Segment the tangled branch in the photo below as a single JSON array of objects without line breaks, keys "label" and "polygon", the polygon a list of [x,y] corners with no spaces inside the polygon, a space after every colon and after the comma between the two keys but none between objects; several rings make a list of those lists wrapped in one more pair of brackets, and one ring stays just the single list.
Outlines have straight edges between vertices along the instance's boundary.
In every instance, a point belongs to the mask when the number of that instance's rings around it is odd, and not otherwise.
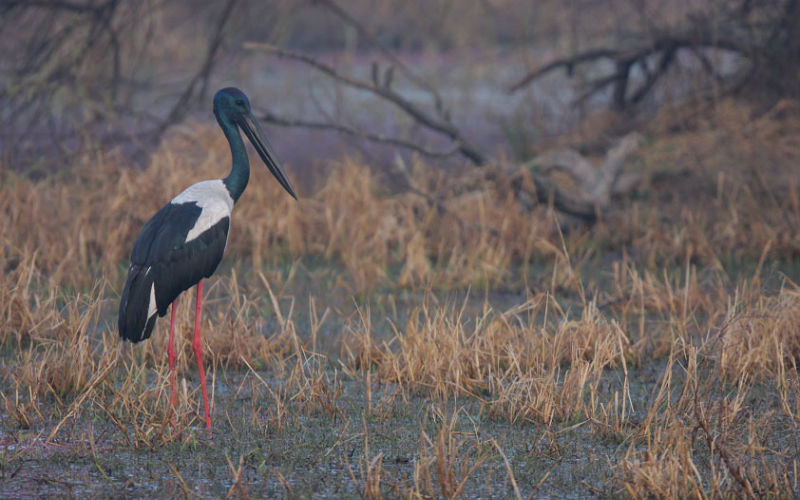
[{"label": "tangled branch", "polygon": [[[611,107],[621,110],[641,102],[664,76],[681,60],[678,56],[682,52],[690,54],[713,80],[723,84],[726,91],[737,90],[750,81],[763,86],[775,86],[781,92],[797,93],[797,65],[800,61],[800,1],[788,0],[770,2],[729,1],[721,3],[719,10],[711,9],[706,13],[695,15],[679,28],[649,26],[650,31],[636,34],[633,41],[621,43],[619,47],[593,47],[566,57],[559,57],[529,72],[508,87],[508,93],[517,92],[543,77],[563,68],[570,76],[577,67],[603,62],[613,67],[611,72],[591,80],[577,99],[578,103],[611,87]],[[742,64],[736,73],[723,78],[708,53],[715,51],[723,51],[736,56]],[[643,78],[633,78],[634,69],[640,69]],[[647,26],[651,24],[644,18],[641,24]]]}]

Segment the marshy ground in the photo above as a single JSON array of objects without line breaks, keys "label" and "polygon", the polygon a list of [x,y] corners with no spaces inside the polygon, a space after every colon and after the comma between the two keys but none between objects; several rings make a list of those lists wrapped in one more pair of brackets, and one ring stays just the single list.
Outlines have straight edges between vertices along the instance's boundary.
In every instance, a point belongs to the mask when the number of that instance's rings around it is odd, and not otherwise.
[{"label": "marshy ground", "polygon": [[[800,448],[800,207],[796,178],[798,124],[791,113],[740,126],[747,111],[731,103],[691,133],[653,133],[627,168],[648,172],[655,179],[594,226],[561,230],[563,221],[546,205],[527,212],[495,186],[450,199],[445,213],[415,194],[391,194],[362,161],[344,161],[295,203],[263,171],[255,170],[248,190],[235,210],[225,262],[208,283],[203,330],[214,428],[208,435],[199,417],[199,383],[190,346],[193,292],[182,296],[178,315],[179,387],[174,426],[169,412],[165,320],[161,320],[152,339],[135,347],[117,340],[116,310],[129,249],[142,223],[172,195],[194,180],[218,177],[229,158],[223,138],[212,126],[192,125],[191,135],[211,150],[206,156],[184,154],[193,143],[180,134],[165,142],[146,169],[124,168],[110,153],[85,157],[82,166],[34,180],[4,170],[0,193],[0,497],[61,497],[312,498],[653,498],[797,497]],[[420,162],[412,167],[421,185],[440,186],[448,180],[435,168]]]}]

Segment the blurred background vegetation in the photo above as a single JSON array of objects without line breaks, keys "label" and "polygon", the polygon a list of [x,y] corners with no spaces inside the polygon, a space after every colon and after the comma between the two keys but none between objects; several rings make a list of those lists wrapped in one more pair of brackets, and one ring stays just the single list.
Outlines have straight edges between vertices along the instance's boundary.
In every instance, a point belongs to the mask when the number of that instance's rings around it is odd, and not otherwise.
[{"label": "blurred background vegetation", "polygon": [[[209,98],[218,87],[238,86],[247,92],[278,153],[304,196],[319,190],[337,160],[354,159],[369,167],[387,192],[412,192],[446,212],[445,204],[455,196],[487,189],[510,194],[526,209],[549,204],[573,223],[584,224],[628,211],[639,199],[680,221],[682,207],[719,195],[726,182],[746,188],[746,202],[776,216],[794,207],[800,86],[800,0],[649,1],[611,0],[448,0],[393,2],[313,0],[190,2],[95,0],[0,0],[0,141],[0,170],[37,179],[72,166],[96,162],[85,155],[114,152],[113,163],[143,169],[166,137],[178,135],[199,140],[191,124],[213,124]],[[453,179],[447,186],[416,183],[407,166],[419,159]],[[175,153],[198,161],[206,148],[193,147]],[[800,244],[790,238],[782,247],[791,259]]]},{"label": "blurred background vegetation", "polygon": [[[423,106],[443,106],[461,134],[488,151],[525,158],[593,118],[591,134],[596,141],[639,128],[665,107],[691,100],[695,112],[730,95],[756,103],[753,113],[764,113],[782,99],[796,99],[799,93],[800,43],[800,6],[793,0],[656,1],[604,0],[415,0],[393,2],[306,0],[252,1],[1,0],[0,5],[0,110],[3,166],[18,171],[49,171],[67,164],[88,148],[105,148],[113,144],[131,157],[144,158],[169,128],[191,116],[210,121],[210,96],[219,85],[239,85],[268,111],[306,120],[313,118],[436,145],[436,138],[419,135],[417,124],[383,108],[386,100],[353,97],[342,84],[300,65],[245,47],[246,42],[260,42],[322,58],[341,72],[368,79],[375,66],[394,69],[392,85],[410,102]],[[302,167],[320,157],[335,157],[345,151],[375,152],[362,144],[354,149],[353,134],[312,131],[277,138],[283,156]],[[690,125],[683,113],[668,124],[672,128]],[[320,139],[309,142],[307,133]]]}]

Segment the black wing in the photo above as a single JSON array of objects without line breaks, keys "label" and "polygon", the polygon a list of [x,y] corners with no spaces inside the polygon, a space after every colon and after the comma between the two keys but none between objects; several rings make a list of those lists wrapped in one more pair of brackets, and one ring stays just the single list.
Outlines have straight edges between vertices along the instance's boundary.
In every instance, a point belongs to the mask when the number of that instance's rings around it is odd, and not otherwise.
[{"label": "black wing", "polygon": [[155,322],[155,314],[149,315],[151,288],[154,284],[156,312],[160,316],[164,316],[170,304],[184,291],[213,274],[222,258],[227,240],[230,218],[225,216],[208,229],[187,243],[186,238],[203,210],[195,203],[167,204],[149,220],[138,237],[132,251],[130,268],[120,306],[119,321],[120,336],[136,342],[149,337]]}]

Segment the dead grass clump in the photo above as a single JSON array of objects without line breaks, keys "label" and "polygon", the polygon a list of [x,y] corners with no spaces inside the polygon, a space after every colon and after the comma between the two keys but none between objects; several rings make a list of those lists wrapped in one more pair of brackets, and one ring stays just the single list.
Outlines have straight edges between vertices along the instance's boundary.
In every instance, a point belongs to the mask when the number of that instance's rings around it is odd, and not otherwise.
[{"label": "dead grass clump", "polygon": [[642,431],[645,435],[642,444],[630,446],[618,466],[621,484],[632,498],[725,498],[732,497],[763,498],[788,498],[796,495],[798,459],[782,444],[771,442],[760,429],[776,425],[777,421],[772,411],[757,417],[735,405],[745,393],[738,393],[732,402],[724,399],[707,407],[706,403],[678,404],[662,413],[657,421]]},{"label": "dead grass clump", "polygon": [[362,498],[377,499],[383,498],[382,486],[383,478],[383,453],[379,452],[375,456],[371,456],[370,451],[370,444],[369,432],[366,420],[366,416],[362,413],[363,455],[358,458],[358,478],[347,457],[345,459],[349,475],[357,491]]},{"label": "dead grass clump", "polygon": [[690,429],[681,425],[677,430],[666,429],[653,436],[645,452],[637,454],[630,451],[620,466],[620,472],[625,490],[632,498],[692,498],[703,499],[708,497],[704,494],[703,479],[698,470],[691,452]]},{"label": "dead grass clump", "polygon": [[786,416],[773,409],[755,409],[754,405],[770,403],[761,401],[749,378],[740,379],[734,389],[723,394],[724,384],[718,377],[719,371],[700,368],[699,348],[691,346],[686,350],[677,348],[671,352],[668,364],[647,409],[647,413],[628,449],[617,465],[619,483],[632,498],[723,498],[734,497],[760,498],[769,497],[778,498],[791,497],[797,493],[797,474],[798,460],[781,440],[786,438],[763,430],[788,425],[795,433],[797,424],[786,420]]},{"label": "dead grass clump", "polygon": [[[342,263],[355,291],[371,290],[390,281],[392,269],[399,268],[398,283],[402,286],[420,287],[434,282],[439,286],[456,286],[503,279],[513,258],[531,254],[529,233],[549,233],[514,206],[513,200],[499,205],[493,193],[477,193],[448,200],[446,213],[418,194],[408,193],[393,196],[386,193],[367,165],[348,160],[336,166],[316,193],[298,204],[278,202],[280,217],[263,217],[264,207],[279,197],[278,188],[258,189],[248,202],[243,201],[237,210],[248,223],[241,245],[242,251],[255,257],[254,263],[259,264],[268,247],[278,243],[277,256],[282,248],[294,255],[313,255]],[[413,168],[420,184],[440,185],[445,181],[436,171],[418,164]]]},{"label": "dead grass clump", "polygon": [[0,265],[5,265],[7,272],[3,277],[4,285],[0,287],[0,345],[7,345],[12,342],[20,349],[34,338],[41,336],[42,332],[58,322],[58,308],[55,303],[59,297],[58,288],[52,282],[48,285],[36,266],[36,252],[23,257],[23,260],[10,262],[0,257]]},{"label": "dead grass clump", "polygon": [[768,297],[758,295],[755,300],[741,301],[737,290],[736,296],[729,302],[719,334],[718,342],[711,347],[722,378],[733,382],[748,377],[764,377],[786,385],[788,379],[796,379],[800,361],[800,290],[795,286],[787,286],[782,288],[776,296]]},{"label": "dead grass clump", "polygon": [[686,266],[683,272],[677,271],[669,272],[666,268],[662,269],[661,276],[646,270],[638,269],[630,261],[623,259],[612,264],[613,294],[608,303],[625,314],[632,312],[644,312],[648,314],[660,314],[666,317],[687,319],[698,314],[709,314],[715,307],[718,296],[701,284],[695,266]]},{"label": "dead grass clump", "polygon": [[[648,407],[644,420],[640,426],[637,437],[641,440],[630,444],[624,456],[620,458],[617,467],[622,486],[632,498],[706,498],[703,488],[703,478],[696,464],[692,448],[694,437],[689,423],[691,411],[690,398],[693,385],[696,381],[696,352],[692,353],[688,367],[689,374],[681,387],[674,377],[678,352],[673,346],[665,369]],[[678,398],[673,395],[676,390],[680,390]]]},{"label": "dead grass clump", "polygon": [[[610,421],[609,406],[613,401],[623,404],[616,415],[622,418],[632,410],[627,377],[627,359],[630,355],[629,340],[616,322],[605,319],[590,302],[584,307],[580,320],[570,320],[567,313],[555,321],[555,325],[542,331],[523,327],[521,339],[526,339],[514,351],[507,350],[513,361],[505,372],[492,378],[492,392],[494,396],[489,405],[491,411],[513,421],[525,420],[548,423],[583,417],[590,418],[609,426],[618,427],[622,423]],[[602,394],[599,389],[605,370],[615,367],[623,368],[624,375],[621,386],[612,395]]]},{"label": "dead grass clump", "polygon": [[[297,417],[300,413],[307,415],[320,412],[336,420],[342,412],[337,405],[342,390],[337,371],[328,369],[330,363],[327,356],[306,350],[296,333],[291,323],[284,337],[291,345],[291,354],[284,357],[273,357],[270,366],[270,372],[275,378],[266,379],[242,356],[241,361],[247,368],[249,373],[258,383],[251,384],[252,393],[251,402],[251,421],[255,427],[261,428],[266,432],[283,429],[289,422],[290,417]],[[262,407],[260,401],[265,401],[267,408]]]},{"label": "dead grass clump", "polygon": [[352,328],[352,337],[346,341],[344,354],[351,368],[375,369],[378,380],[399,384],[408,390],[424,389],[441,398],[460,395],[469,395],[483,401],[493,413],[513,421],[530,420],[549,422],[582,414],[592,416],[599,407],[598,385],[605,368],[625,365],[630,349],[628,339],[616,323],[603,317],[592,303],[585,304],[579,319],[574,320],[552,298],[541,296],[503,314],[496,314],[489,310],[471,320],[466,318],[463,310],[450,306],[434,308],[425,303],[410,315],[403,331],[396,330],[389,341],[376,341],[363,318],[364,328]]},{"label": "dead grass clump", "polygon": [[632,350],[633,357],[639,362],[645,359],[659,359],[668,355],[676,339],[680,339],[685,344],[689,342],[689,338],[697,328],[703,329],[703,324],[713,324],[714,319],[720,315],[719,304],[727,299],[729,291],[719,282],[713,284],[699,280],[695,266],[688,265],[681,271],[663,269],[660,277],[655,273],[637,268],[632,262],[624,259],[612,264],[612,284],[610,288],[610,296],[604,305],[615,312],[621,323],[621,327],[631,335],[633,341]]},{"label": "dead grass clump", "polygon": [[462,495],[467,482],[481,466],[491,458],[492,440],[481,438],[476,428],[473,432],[464,431],[459,428],[459,409],[449,414],[435,408],[432,417],[436,423],[429,433],[423,424],[420,430],[418,456],[413,473],[413,484],[407,496],[416,498],[437,497],[452,499]]},{"label": "dead grass clump", "polygon": [[[151,448],[175,442],[181,442],[193,439],[194,427],[202,424],[202,409],[199,400],[199,384],[192,391],[186,378],[181,379],[176,390],[175,410],[170,407],[169,396],[169,375],[165,364],[156,370],[148,369],[143,363],[132,358],[122,358],[113,372],[109,374],[103,385],[106,395],[102,398],[94,398],[88,402],[88,406],[94,411],[105,416],[113,423],[122,439],[130,446],[141,448]],[[216,370],[212,367],[208,372],[211,382],[210,406],[214,407],[213,381],[216,376]]]},{"label": "dead grass clump", "polygon": [[60,175],[53,175],[37,181],[20,178],[0,186],[0,211],[5,222],[0,227],[0,243],[7,262],[25,262],[26,256],[35,254],[37,267],[50,279],[58,285],[81,289],[91,286],[101,275],[111,279],[118,274],[117,265],[129,255],[131,244],[136,235],[135,223],[123,208],[146,205],[146,193],[153,191],[144,188],[132,201],[120,196],[133,171],[108,167],[119,162],[112,155],[87,158],[84,164]]},{"label": "dead grass clump", "polygon": [[[692,115],[690,129],[676,133],[656,129],[653,143],[641,152],[642,169],[656,173],[651,192],[658,200],[658,210],[636,204],[618,233],[629,239],[632,249],[650,265],[673,265],[689,253],[697,263],[735,271],[740,262],[758,261],[766,251],[770,256],[790,261],[800,255],[800,238],[796,229],[800,223],[800,206],[797,183],[793,174],[800,156],[800,121],[797,117],[798,102],[784,100],[765,113],[740,100],[724,99],[706,113],[698,113],[690,105],[684,110]],[[666,122],[674,124],[674,110],[668,110]]]},{"label": "dead grass clump", "polygon": [[250,210],[256,223],[246,229],[253,236],[244,243],[249,243],[248,253],[261,256],[264,242],[284,240],[292,255],[315,255],[327,260],[337,260],[343,265],[356,291],[372,289],[387,276],[388,264],[398,258],[393,254],[398,248],[402,249],[414,233],[416,224],[413,215],[391,198],[379,195],[377,184],[372,173],[361,165],[349,161],[335,168],[321,189],[310,199],[302,200],[302,209],[294,204],[282,212],[286,216],[272,218],[256,217],[255,212],[262,211],[270,192],[265,190],[256,194],[251,204],[243,205],[243,212]]},{"label": "dead grass clump", "polygon": [[46,315],[52,322],[41,325],[35,336],[29,337],[29,346],[22,352],[16,370],[11,374],[16,384],[28,388],[30,393],[39,396],[52,395],[60,401],[64,398],[84,391],[89,385],[93,375],[100,369],[95,340],[92,337],[99,319],[103,289],[99,284],[86,296],[75,296],[69,299],[60,310],[56,309],[56,300],[48,300],[44,306],[55,309]]},{"label": "dead grass clump", "polygon": [[353,338],[344,348],[351,368],[376,367],[380,380],[398,383],[415,389],[425,387],[442,396],[447,396],[464,391],[468,392],[485,385],[486,371],[492,369],[482,363],[483,355],[476,359],[470,355],[476,353],[479,336],[483,333],[478,325],[487,318],[478,318],[472,328],[454,307],[435,308],[427,301],[419,308],[412,311],[403,332],[396,330],[391,340],[380,342],[372,338],[373,331],[368,328],[369,322],[362,319],[362,327],[352,328]]}]

